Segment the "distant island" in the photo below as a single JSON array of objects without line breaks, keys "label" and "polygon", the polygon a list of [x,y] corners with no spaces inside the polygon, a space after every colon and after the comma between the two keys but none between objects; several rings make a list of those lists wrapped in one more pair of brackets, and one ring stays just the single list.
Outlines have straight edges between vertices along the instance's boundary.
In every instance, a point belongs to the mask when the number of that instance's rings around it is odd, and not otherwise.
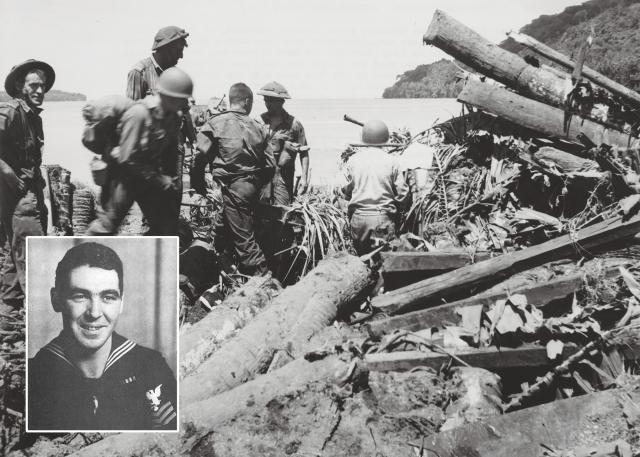
[{"label": "distant island", "polygon": [[[520,29],[521,33],[528,35],[569,56],[576,54],[581,44],[589,34],[592,27],[595,32],[594,42],[587,56],[586,65],[614,80],[634,90],[640,89],[640,61],[637,54],[640,44],[640,0],[590,0],[582,4],[568,7],[557,15],[542,15]],[[437,62],[419,66],[398,76],[394,85],[385,89],[382,98],[455,98],[461,90],[460,84],[455,81],[457,66],[450,60],[443,59]],[[499,44],[503,48],[521,55],[526,55],[528,51],[510,38]]]},{"label": "distant island", "polygon": [[[59,90],[51,89],[45,96],[45,102],[66,101],[86,101],[87,99],[86,95],[78,93],[72,93]],[[6,92],[0,91],[0,102],[3,102],[11,100],[11,98]]]}]

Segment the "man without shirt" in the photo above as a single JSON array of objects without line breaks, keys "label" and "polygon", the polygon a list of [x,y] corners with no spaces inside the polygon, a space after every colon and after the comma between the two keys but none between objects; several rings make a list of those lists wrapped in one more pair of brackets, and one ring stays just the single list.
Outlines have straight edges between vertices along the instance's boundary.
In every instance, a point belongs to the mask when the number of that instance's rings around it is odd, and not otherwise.
[{"label": "man without shirt", "polygon": [[69,249],[56,267],[55,284],[50,293],[53,309],[61,314],[63,326],[61,333],[38,352],[28,365],[28,430],[175,430],[177,421],[176,410],[176,379],[159,352],[139,346],[114,331],[123,307],[123,264],[118,255],[110,248],[98,243],[86,242]]}]

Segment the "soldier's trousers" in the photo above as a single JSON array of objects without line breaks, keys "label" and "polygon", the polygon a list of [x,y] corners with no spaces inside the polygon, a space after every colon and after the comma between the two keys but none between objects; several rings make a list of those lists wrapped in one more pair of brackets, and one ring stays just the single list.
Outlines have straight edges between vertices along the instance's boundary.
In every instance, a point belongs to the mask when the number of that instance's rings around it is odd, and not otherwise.
[{"label": "soldier's trousers", "polygon": [[178,210],[176,210],[177,202],[176,192],[160,192],[147,186],[136,187],[118,178],[113,178],[102,189],[101,201],[102,207],[97,219],[92,222],[85,235],[94,236],[115,235],[134,202],[138,203],[149,226],[146,235],[177,235]]},{"label": "soldier's trousers", "polygon": [[383,212],[375,214],[362,214],[355,212],[351,217],[350,224],[354,246],[358,255],[363,255],[374,250],[374,242],[373,238],[378,238],[389,241],[395,236],[395,222],[391,216]]},{"label": "soldier's trousers", "polygon": [[259,189],[255,178],[243,177],[222,185],[223,207],[221,222],[224,230],[217,230],[216,248],[220,252],[222,243],[231,241],[242,272],[250,275],[263,273],[267,271],[266,260],[264,255],[256,240],[254,225],[254,212],[258,199]]},{"label": "soldier's trousers", "polygon": [[[21,196],[15,196],[17,202],[5,198],[8,194],[3,195],[2,215],[0,215],[0,222],[9,246],[9,254],[5,259],[0,275],[0,298],[8,305],[19,305],[24,298],[25,284],[26,246],[26,236],[41,236],[46,234],[47,222],[47,210],[44,204],[44,197],[41,190],[30,190]],[[4,187],[0,187],[1,192],[9,192]]]}]

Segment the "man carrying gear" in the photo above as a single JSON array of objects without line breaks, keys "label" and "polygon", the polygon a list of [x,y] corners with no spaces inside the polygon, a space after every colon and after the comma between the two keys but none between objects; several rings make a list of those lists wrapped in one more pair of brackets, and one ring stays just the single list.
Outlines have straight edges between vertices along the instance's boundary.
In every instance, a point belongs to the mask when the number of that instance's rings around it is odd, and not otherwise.
[{"label": "man carrying gear", "polygon": [[255,238],[254,223],[254,211],[257,205],[261,187],[273,177],[275,165],[272,153],[268,149],[268,138],[266,130],[256,121],[249,116],[253,103],[253,92],[243,82],[232,85],[229,92],[229,110],[212,118],[201,128],[197,138],[197,154],[192,172],[191,181],[193,188],[202,195],[206,194],[204,171],[207,164],[211,162],[213,177],[221,187],[223,199],[223,210],[220,227],[216,231],[215,248],[220,255],[224,252],[224,236],[230,236],[242,272],[246,274],[263,274],[268,271],[265,257]]},{"label": "man carrying gear", "polygon": [[356,153],[350,157],[345,165],[346,184],[342,188],[342,192],[349,200],[348,209],[353,240],[358,256],[372,251],[374,242],[373,237],[389,240],[395,236],[395,222],[397,211],[407,204],[410,195],[397,158],[387,152],[383,148],[398,146],[388,142],[390,133],[383,121],[373,120],[365,123],[362,129],[362,143],[350,145],[358,149]]},{"label": "man carrying gear", "polygon": [[8,240],[10,251],[0,273],[0,299],[10,306],[20,306],[24,299],[25,277],[25,246],[26,236],[46,235],[47,212],[44,202],[43,190],[45,183],[40,171],[44,138],[40,107],[44,100],[44,94],[50,90],[55,80],[55,73],[51,66],[43,62],[31,59],[13,67],[5,79],[5,90],[13,99],[6,103],[0,104],[0,246]]},{"label": "man carrying gear", "polygon": [[102,190],[106,195],[102,196],[103,210],[97,219],[90,224],[87,235],[114,235],[135,200],[138,203],[149,225],[148,235],[175,235],[177,231],[178,213],[178,183],[181,178],[174,165],[176,159],[179,130],[184,110],[188,108],[188,98],[192,95],[193,83],[188,74],[176,67],[172,67],[163,73],[158,80],[158,96],[148,96],[143,100],[132,104],[120,117],[116,130],[119,134],[118,146],[109,154],[113,163],[109,166],[108,179]]},{"label": "man carrying gear", "polygon": [[259,120],[267,126],[270,138],[270,146],[275,158],[277,167],[270,186],[266,188],[262,198],[272,204],[281,205],[290,205],[294,197],[295,158],[299,153],[301,169],[300,193],[306,192],[309,184],[308,172],[309,168],[309,159],[307,142],[304,129],[301,123],[287,112],[283,107],[285,100],[291,98],[287,90],[279,82],[272,81],[263,86],[256,94],[263,96],[267,111],[261,115]]}]

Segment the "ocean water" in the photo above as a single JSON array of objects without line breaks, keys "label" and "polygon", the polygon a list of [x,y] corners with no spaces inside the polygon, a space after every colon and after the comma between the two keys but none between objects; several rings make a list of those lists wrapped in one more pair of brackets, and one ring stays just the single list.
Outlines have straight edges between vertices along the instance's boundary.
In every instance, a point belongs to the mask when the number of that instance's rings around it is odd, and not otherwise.
[{"label": "ocean water", "polygon": [[[358,120],[383,119],[392,130],[405,127],[415,134],[431,126],[437,121],[443,121],[460,114],[460,104],[453,99],[295,99],[286,101],[285,108],[303,123],[310,148],[310,173],[311,183],[316,185],[333,184],[336,179],[340,152],[351,142],[359,142],[360,126],[343,121],[343,115],[347,114]],[[45,145],[43,163],[48,164],[58,164],[70,170],[72,181],[87,183],[92,182],[88,164],[93,154],[83,147],[80,140],[83,126],[81,111],[84,102],[45,102],[43,114]],[[261,97],[257,97],[252,114],[256,116],[265,110]]]}]

